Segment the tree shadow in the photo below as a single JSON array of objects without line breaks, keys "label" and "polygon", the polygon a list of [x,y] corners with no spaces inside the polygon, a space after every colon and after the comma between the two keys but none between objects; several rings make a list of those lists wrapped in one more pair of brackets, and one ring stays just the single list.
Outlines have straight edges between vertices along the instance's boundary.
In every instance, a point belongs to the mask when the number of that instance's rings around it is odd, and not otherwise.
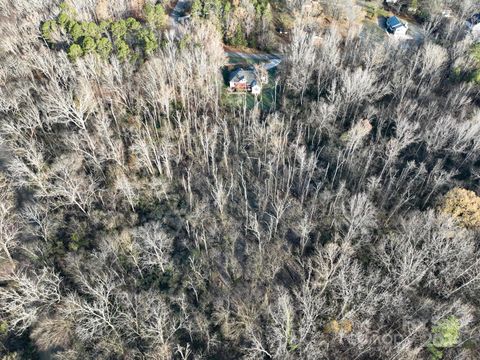
[{"label": "tree shadow", "polygon": [[377,21],[378,26],[384,31],[387,31],[387,25],[386,27],[387,18],[384,16],[378,16]]}]

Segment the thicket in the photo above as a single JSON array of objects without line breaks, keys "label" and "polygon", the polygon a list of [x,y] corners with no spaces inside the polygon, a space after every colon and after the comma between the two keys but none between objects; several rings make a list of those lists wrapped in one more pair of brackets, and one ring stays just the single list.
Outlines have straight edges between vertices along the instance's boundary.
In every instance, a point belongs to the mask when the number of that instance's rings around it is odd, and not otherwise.
[{"label": "thicket", "polygon": [[244,0],[240,1],[224,0],[194,0],[191,9],[191,14],[195,17],[206,19],[216,24],[223,37],[224,43],[235,46],[246,46],[267,48],[273,45],[272,35],[274,30],[272,8],[268,0]]},{"label": "thicket", "polygon": [[[8,19],[1,23],[0,95],[0,357],[27,359],[50,357],[57,359],[276,359],[280,360],[365,359],[430,359],[441,354],[446,359],[475,359],[479,351],[478,330],[480,289],[479,228],[462,224],[475,212],[480,192],[480,89],[475,84],[450,76],[459,65],[470,70],[472,42],[454,27],[425,32],[424,40],[406,43],[371,36],[352,25],[347,32],[335,25],[312,29],[299,12],[277,74],[276,102],[268,111],[257,104],[232,108],[224,102],[224,85],[220,70],[226,61],[221,35],[215,25],[205,20],[187,25],[188,41],[167,40],[145,63],[102,61],[89,55],[71,63],[65,53],[44,46],[38,37],[39,22],[51,16],[52,1],[19,1],[3,3]],[[79,12],[79,18],[88,18],[89,7]],[[441,211],[446,202],[452,211]]]},{"label": "thicket", "polygon": [[44,21],[41,26],[42,37],[53,47],[66,49],[69,58],[73,61],[87,54],[97,54],[104,59],[109,59],[111,53],[122,61],[135,61],[151,55],[159,47],[159,30],[163,29],[166,24],[166,15],[162,4],[146,4],[144,8],[145,22],[141,22],[134,18],[130,17],[126,19],[112,20],[105,20],[98,23],[91,21],[76,21],[76,10],[66,3],[62,3],[60,7],[61,11],[55,19]]}]

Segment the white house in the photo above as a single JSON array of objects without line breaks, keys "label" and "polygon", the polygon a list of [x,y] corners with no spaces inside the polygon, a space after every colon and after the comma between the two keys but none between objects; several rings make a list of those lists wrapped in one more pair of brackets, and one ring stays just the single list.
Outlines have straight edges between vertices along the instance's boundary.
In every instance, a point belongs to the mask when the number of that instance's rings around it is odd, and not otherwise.
[{"label": "white house", "polygon": [[250,92],[255,95],[259,95],[262,89],[261,84],[257,81],[257,77],[253,69],[246,69],[240,68],[233,71],[230,75],[229,86],[232,91],[245,91]]}]

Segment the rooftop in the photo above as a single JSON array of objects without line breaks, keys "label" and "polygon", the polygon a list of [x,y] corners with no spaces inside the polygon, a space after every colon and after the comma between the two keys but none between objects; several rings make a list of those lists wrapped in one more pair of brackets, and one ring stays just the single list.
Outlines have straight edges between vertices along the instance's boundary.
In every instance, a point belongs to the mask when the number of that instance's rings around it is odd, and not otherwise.
[{"label": "rooftop", "polygon": [[248,69],[241,68],[234,70],[230,75],[230,81],[237,82],[244,80],[245,80],[246,83],[252,85],[255,81],[256,83],[256,75],[253,69]]},{"label": "rooftop", "polygon": [[388,18],[386,23],[387,27],[394,29],[399,27],[406,26],[395,16],[393,16]]}]

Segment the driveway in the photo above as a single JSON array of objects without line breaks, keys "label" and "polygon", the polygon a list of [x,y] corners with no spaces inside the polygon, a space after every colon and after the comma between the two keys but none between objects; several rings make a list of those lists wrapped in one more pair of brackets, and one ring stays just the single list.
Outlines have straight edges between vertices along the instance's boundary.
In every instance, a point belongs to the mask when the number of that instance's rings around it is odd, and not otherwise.
[{"label": "driveway", "polygon": [[230,50],[226,50],[225,53],[227,57],[232,58],[239,58],[245,60],[245,62],[265,62],[264,67],[267,71],[273,69],[278,66],[281,62],[283,56],[279,53],[248,53],[237,51]]}]

